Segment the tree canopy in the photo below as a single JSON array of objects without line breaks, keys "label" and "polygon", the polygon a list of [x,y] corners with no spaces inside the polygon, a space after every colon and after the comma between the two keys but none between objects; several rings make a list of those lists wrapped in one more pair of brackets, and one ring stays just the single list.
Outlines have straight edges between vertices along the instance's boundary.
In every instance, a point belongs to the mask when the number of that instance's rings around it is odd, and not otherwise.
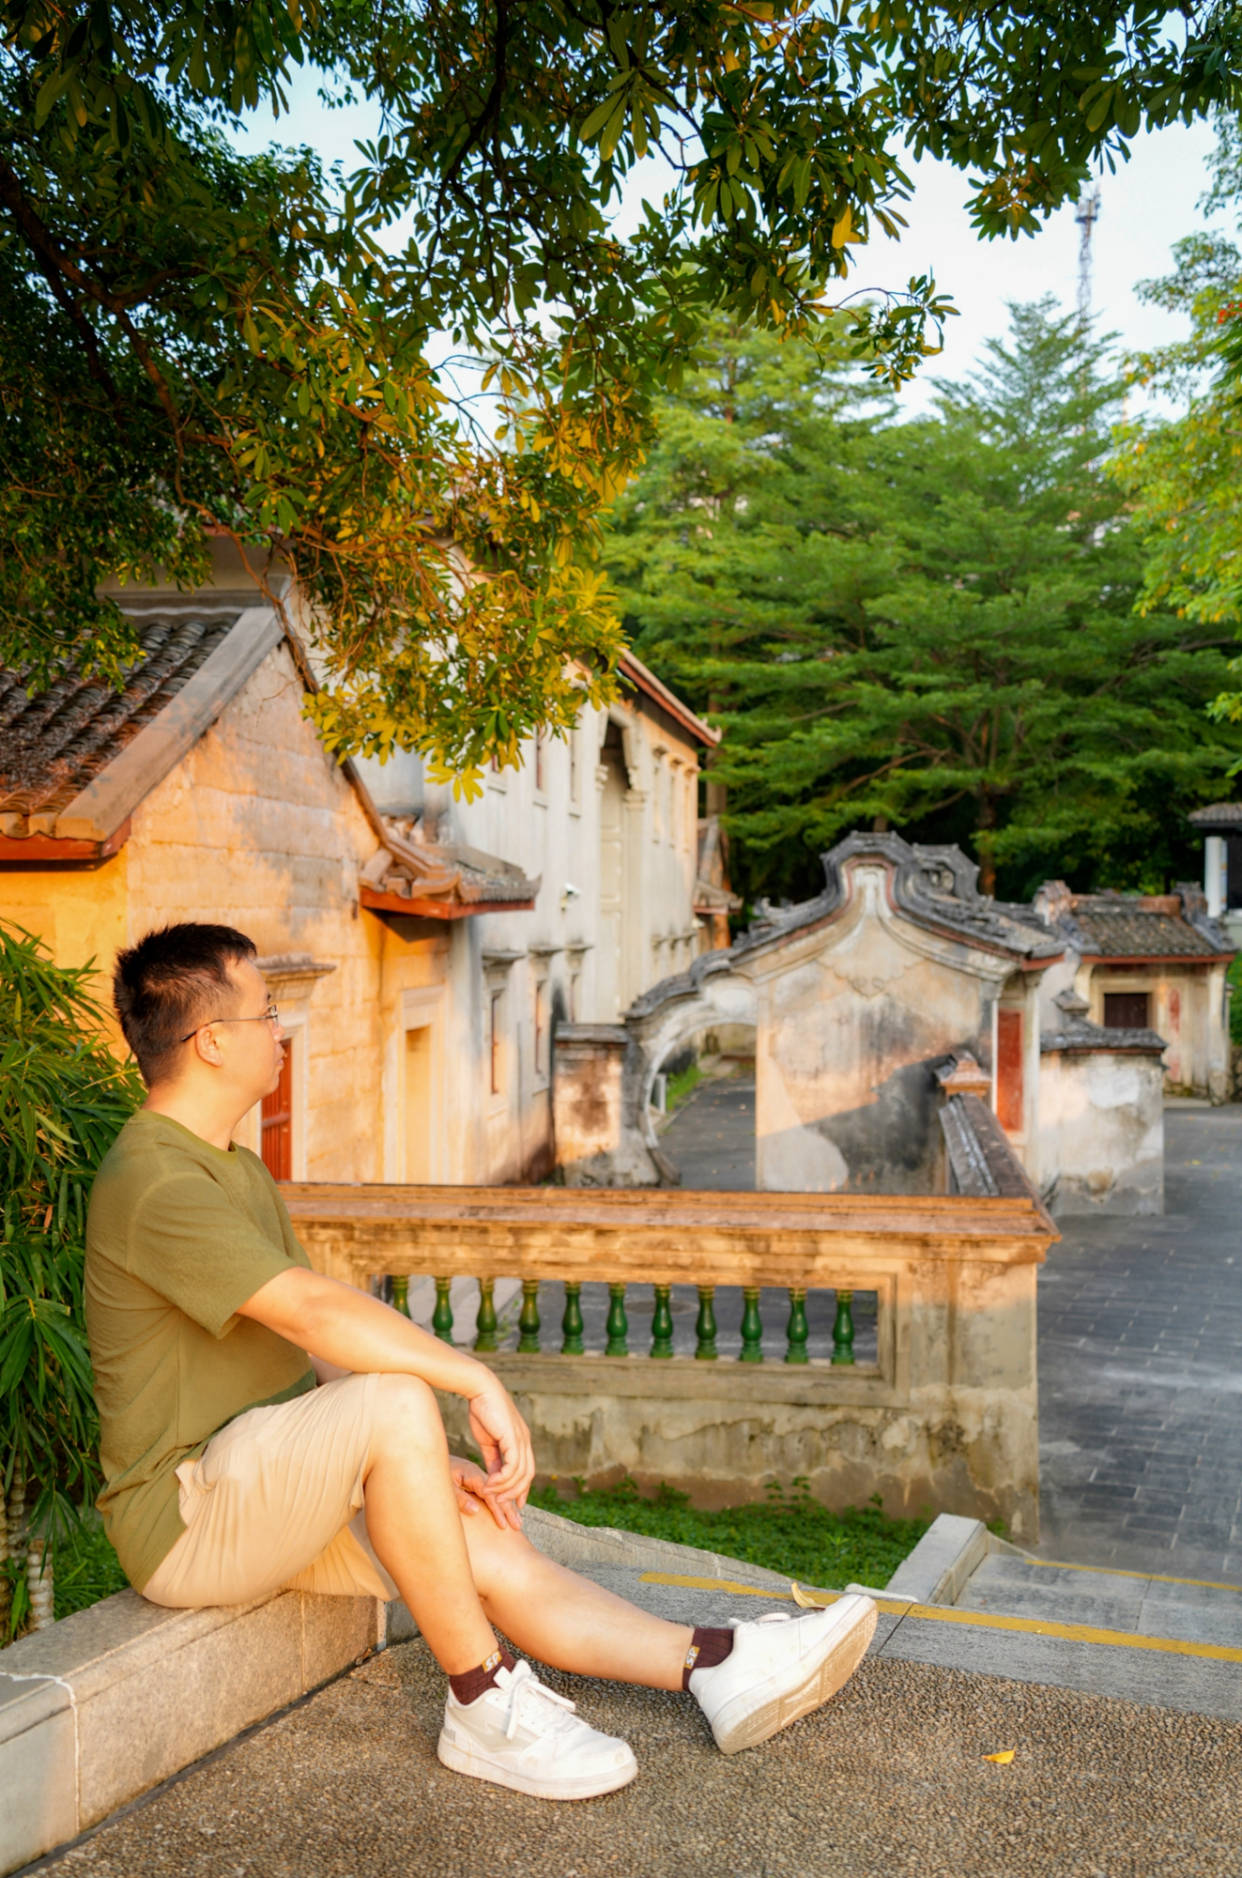
[{"label": "tree canopy", "polygon": [[[291,568],[314,613],[327,678],[315,707],[329,742],[381,752],[398,739],[455,768],[509,753],[536,722],[555,728],[606,686],[621,642],[594,565],[600,515],[641,461],[652,394],[672,383],[709,314],[805,337],[857,286],[854,343],[894,379],[912,372],[945,311],[929,276],[886,296],[883,259],[855,266],[875,236],[900,224],[903,150],[940,155],[970,174],[973,215],[982,235],[1028,232],[1140,129],[1190,117],[1238,94],[1239,43],[1231,0],[1165,7],[1068,0],[1051,15],[1018,7],[688,0],[641,6],[602,0],[311,0],[208,0],[154,7],[146,0],[6,0],[0,71],[0,450],[3,454],[0,658],[41,682],[68,660],[115,672],[134,648],[131,628],[101,582],[149,578],[158,566],[186,585],[202,578],[212,538],[231,537],[261,581]],[[281,101],[299,65],[377,106],[381,127],[349,178],[326,175],[311,151],[278,147],[252,158],[234,147],[239,113]],[[427,352],[436,333],[486,357],[504,434],[488,435],[438,381]],[[674,180],[627,241],[614,234],[609,213],[636,163],[658,146]]]},{"label": "tree canopy", "polygon": [[[1242,621],[1242,341],[1242,253],[1237,240],[1216,223],[1175,244],[1173,273],[1145,284],[1141,292],[1150,302],[1188,316],[1188,338],[1137,360],[1138,375],[1185,409],[1180,418],[1157,417],[1128,426],[1117,468],[1144,536],[1146,563],[1143,602],[1149,606],[1171,606],[1192,619],[1209,622]],[[1230,215],[1242,234],[1242,128],[1236,119],[1221,118],[1210,188],[1199,206],[1210,215]],[[1242,718],[1242,697],[1224,703]]]},{"label": "tree canopy", "polygon": [[1023,896],[1051,872],[1082,886],[1159,884],[1186,861],[1184,815],[1218,790],[1239,748],[1238,733],[1209,724],[1205,708],[1224,682],[1233,629],[1134,607],[1144,577],[1139,535],[1104,464],[1122,384],[1106,367],[1105,347],[1046,303],[1013,309],[1010,339],[992,343],[975,378],[944,393],[935,417],[895,424],[858,375],[722,327],[702,350],[700,367],[661,409],[661,445],[620,503],[607,556],[638,651],[727,728],[713,763],[727,787],[737,884],[749,893],[815,890],[818,853],[852,825],[894,825],[916,840],[959,840],[978,854],[985,888]]}]

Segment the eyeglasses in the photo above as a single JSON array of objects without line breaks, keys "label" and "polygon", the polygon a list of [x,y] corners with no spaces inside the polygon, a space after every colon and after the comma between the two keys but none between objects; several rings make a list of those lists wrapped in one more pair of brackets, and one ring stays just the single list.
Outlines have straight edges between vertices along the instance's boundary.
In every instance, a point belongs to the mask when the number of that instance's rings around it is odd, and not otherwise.
[{"label": "eyeglasses", "polygon": [[178,1040],[182,1042],[188,1041],[203,1028],[216,1024],[251,1022],[266,1022],[278,1026],[280,1022],[278,1007],[274,1002],[269,1002],[264,1012],[250,1017],[215,1018],[211,1020],[207,1020]]}]

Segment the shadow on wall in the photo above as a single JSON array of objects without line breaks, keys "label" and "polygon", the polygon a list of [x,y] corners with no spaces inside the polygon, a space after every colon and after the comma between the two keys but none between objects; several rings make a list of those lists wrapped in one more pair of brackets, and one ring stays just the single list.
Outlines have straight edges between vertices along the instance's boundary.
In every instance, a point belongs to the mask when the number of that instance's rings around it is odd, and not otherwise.
[{"label": "shadow on wall", "polygon": [[816,1120],[759,1135],[757,1147],[757,1186],[770,1191],[844,1191],[895,1194],[937,1193],[944,1190],[943,1149],[937,1118],[940,1096],[935,1070],[944,1053],[896,1068],[877,1088],[873,1101]]}]

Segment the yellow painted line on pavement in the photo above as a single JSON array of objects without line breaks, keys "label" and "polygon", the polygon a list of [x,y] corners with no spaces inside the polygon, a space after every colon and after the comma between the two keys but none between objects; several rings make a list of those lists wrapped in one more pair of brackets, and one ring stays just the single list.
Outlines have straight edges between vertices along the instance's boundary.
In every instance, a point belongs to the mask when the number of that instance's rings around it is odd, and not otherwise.
[{"label": "yellow painted line on pavement", "polygon": [[[744,1595],[773,1600],[794,1601],[792,1592],[754,1586],[721,1578],[690,1576],[647,1572],[640,1575],[640,1582],[698,1589],[708,1589],[725,1591],[737,1595]],[[838,1594],[824,1594],[825,1603],[835,1601]]]},{"label": "yellow painted line on pavement", "polygon": [[[1166,1654],[1242,1664],[1242,1648],[1154,1637],[1088,1626],[959,1609],[955,1607],[930,1606],[882,1597],[873,1599],[879,1612],[923,1620]],[[761,1588],[717,1578],[648,1572],[641,1575],[640,1582],[707,1590],[794,1602],[793,1593]],[[843,1593],[816,1593],[815,1603],[827,1608]]]},{"label": "yellow painted line on pavement", "polygon": [[1226,1583],[1137,1571],[1044,1559],[1022,1554],[1023,1562],[1052,1569],[1088,1572],[1156,1582],[1227,1591],[1242,1595],[1242,1586]]}]

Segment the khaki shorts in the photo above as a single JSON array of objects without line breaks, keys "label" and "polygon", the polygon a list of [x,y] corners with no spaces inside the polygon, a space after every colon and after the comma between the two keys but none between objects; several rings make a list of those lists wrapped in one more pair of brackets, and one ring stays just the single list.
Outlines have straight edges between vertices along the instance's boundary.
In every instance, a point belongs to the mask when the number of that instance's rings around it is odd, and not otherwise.
[{"label": "khaki shorts", "polygon": [[180,1513],[186,1528],[143,1589],[143,1596],[162,1605],[186,1608],[244,1603],[283,1589],[393,1599],[400,1594],[368,1542],[363,1509],[363,1482],[370,1458],[379,1377],[368,1373],[333,1381],[281,1404],[248,1410],[216,1434],[199,1457],[178,1467]]}]

